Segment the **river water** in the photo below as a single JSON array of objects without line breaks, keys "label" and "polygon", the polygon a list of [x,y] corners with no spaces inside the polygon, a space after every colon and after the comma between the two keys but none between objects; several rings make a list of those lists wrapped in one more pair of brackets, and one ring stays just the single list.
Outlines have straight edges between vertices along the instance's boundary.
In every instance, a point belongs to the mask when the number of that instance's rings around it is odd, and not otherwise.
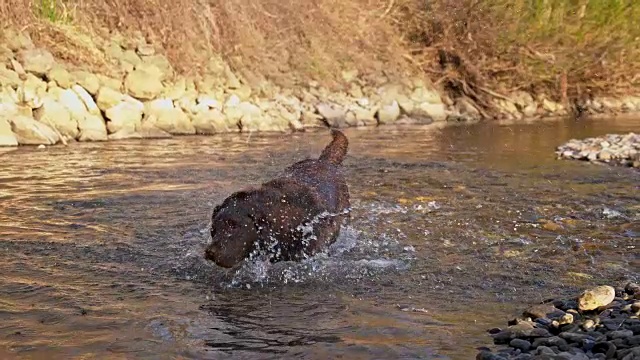
[{"label": "river water", "polygon": [[504,324],[527,305],[552,297],[572,295],[586,286],[639,279],[640,174],[637,170],[555,159],[554,148],[569,139],[640,130],[640,121],[622,120],[564,121],[519,125],[482,124],[457,127],[388,127],[345,130],[352,144],[345,165],[352,195],[353,222],[327,254],[302,263],[248,264],[239,269],[224,271],[202,260],[212,207],[233,191],[268,179],[296,160],[317,155],[330,139],[327,130],[291,135],[240,135],[76,144],[45,149],[23,148],[0,155],[0,359],[473,359],[477,347],[492,343],[484,330]]}]

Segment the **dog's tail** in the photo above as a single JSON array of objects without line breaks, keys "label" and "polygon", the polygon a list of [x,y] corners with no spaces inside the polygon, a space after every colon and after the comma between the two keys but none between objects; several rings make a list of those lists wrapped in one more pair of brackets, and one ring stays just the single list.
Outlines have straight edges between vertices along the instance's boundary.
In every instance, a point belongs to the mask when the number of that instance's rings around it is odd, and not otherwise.
[{"label": "dog's tail", "polygon": [[321,154],[318,160],[326,161],[335,165],[340,165],[344,159],[347,153],[348,147],[348,140],[346,136],[340,131],[332,128],[331,132],[333,139],[330,144],[328,144]]}]

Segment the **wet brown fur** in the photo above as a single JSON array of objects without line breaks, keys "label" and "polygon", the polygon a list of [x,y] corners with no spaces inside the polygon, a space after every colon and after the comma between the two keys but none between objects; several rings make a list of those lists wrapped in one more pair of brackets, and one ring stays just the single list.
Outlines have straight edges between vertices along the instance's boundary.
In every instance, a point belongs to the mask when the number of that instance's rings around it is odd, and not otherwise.
[{"label": "wet brown fur", "polygon": [[[342,225],[348,223],[350,202],[348,187],[341,168],[341,164],[348,150],[348,139],[339,130],[332,130],[333,141],[323,150],[318,159],[309,159],[298,162],[286,168],[281,176],[265,183],[257,189],[245,190],[234,193],[213,209],[211,231],[212,241],[206,249],[204,257],[222,267],[230,268],[241,262],[257,249],[268,256],[271,262],[284,261],[297,261],[322,251],[337,239]],[[304,224],[310,225],[305,229],[312,230],[312,234],[305,234]]]}]

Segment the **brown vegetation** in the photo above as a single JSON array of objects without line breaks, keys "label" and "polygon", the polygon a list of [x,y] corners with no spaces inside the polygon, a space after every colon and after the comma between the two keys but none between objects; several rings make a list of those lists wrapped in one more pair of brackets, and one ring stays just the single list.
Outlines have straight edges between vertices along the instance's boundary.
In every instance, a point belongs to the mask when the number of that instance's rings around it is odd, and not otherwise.
[{"label": "brown vegetation", "polygon": [[338,81],[342,70],[356,69],[363,73],[403,74],[417,70],[425,72],[437,83],[455,92],[464,93],[476,99],[499,96],[518,89],[546,93],[559,100],[594,94],[613,94],[637,92],[640,82],[640,29],[635,19],[640,18],[640,3],[633,0],[534,1],[530,0],[348,0],[290,1],[274,0],[99,0],[4,0],[0,5],[0,22],[29,28],[34,39],[70,61],[81,61],[98,66],[101,61],[81,53],[87,38],[76,34],[106,38],[113,29],[129,35],[139,30],[149,41],[161,44],[176,67],[185,71],[196,70],[205,65],[212,53],[220,54],[237,69],[247,70],[289,84],[302,80]]}]

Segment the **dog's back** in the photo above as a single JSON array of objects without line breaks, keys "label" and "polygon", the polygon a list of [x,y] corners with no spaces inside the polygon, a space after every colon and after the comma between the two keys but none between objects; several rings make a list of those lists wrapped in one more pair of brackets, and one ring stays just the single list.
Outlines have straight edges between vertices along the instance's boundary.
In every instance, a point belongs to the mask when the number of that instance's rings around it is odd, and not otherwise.
[{"label": "dog's back", "polygon": [[[349,191],[341,166],[348,150],[348,140],[340,131],[332,130],[333,140],[323,151],[318,159],[303,160],[287,168],[282,176],[265,183],[258,189],[232,194],[223,204],[216,208],[212,217],[212,242],[206,250],[206,256],[221,266],[230,267],[248,256],[256,246],[271,253],[271,261],[296,260],[312,255],[325,248],[336,240],[342,225],[350,221],[348,211],[350,206]],[[232,203],[236,207],[224,216],[222,209]],[[311,238],[305,234],[305,223],[312,226]]]},{"label": "dog's back", "polygon": [[294,164],[285,170],[284,176],[296,179],[313,189],[324,202],[330,212],[342,212],[350,206],[348,189],[345,177],[342,170],[341,165],[347,153],[348,147],[348,140],[344,134],[338,130],[332,129],[333,140],[324,149],[318,159],[307,159]]}]

